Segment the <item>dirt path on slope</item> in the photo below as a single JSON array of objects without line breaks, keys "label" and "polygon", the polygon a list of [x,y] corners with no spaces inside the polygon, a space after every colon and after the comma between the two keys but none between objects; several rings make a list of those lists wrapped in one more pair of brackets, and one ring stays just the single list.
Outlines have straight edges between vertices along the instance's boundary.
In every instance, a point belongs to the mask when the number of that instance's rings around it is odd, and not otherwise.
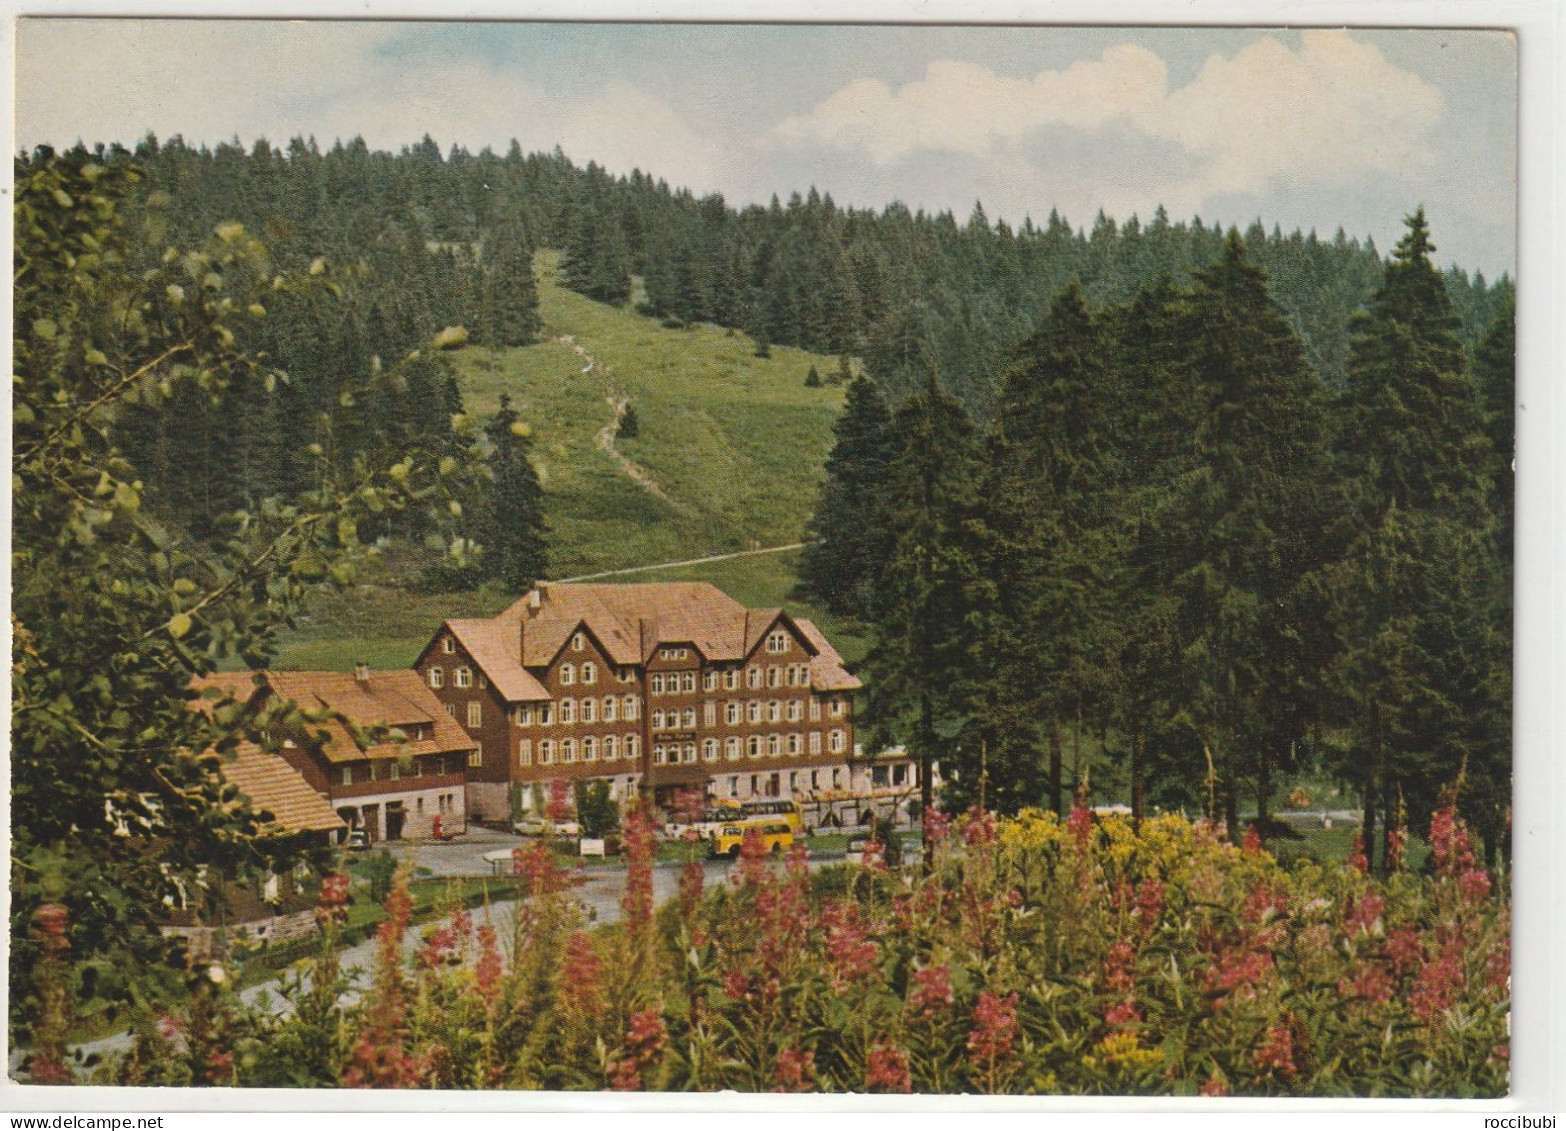
[{"label": "dirt path on slope", "polygon": [[595,435],[595,444],[618,464],[624,474],[650,494],[676,511],[685,514],[694,513],[690,506],[671,497],[657,481],[650,471],[618,450],[615,441],[629,403],[628,396],[614,388],[607,366],[600,364],[583,346],[576,342],[573,335],[560,335],[555,340],[571,347],[586,363],[581,371],[584,376],[596,370],[603,379],[606,391],[604,399],[611,409],[613,418]]}]

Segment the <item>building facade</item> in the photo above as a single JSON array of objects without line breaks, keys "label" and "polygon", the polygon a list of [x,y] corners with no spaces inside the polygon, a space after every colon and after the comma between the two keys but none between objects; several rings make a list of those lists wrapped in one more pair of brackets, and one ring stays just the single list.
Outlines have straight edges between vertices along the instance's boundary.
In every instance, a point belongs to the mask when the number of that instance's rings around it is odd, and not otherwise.
[{"label": "building facade", "polygon": [[751,610],[706,583],[596,585],[542,583],[492,620],[447,620],[415,663],[420,680],[478,745],[468,775],[469,808],[477,818],[505,819],[514,785],[540,790],[551,780],[606,779],[620,799],[645,787],[665,806],[679,790],[699,789],[716,798],[789,797],[847,786],[854,747],[854,693],[861,685],[815,625],[780,608]]},{"label": "building facade", "polygon": [[212,687],[259,710],[269,704],[294,703],[303,714],[278,743],[278,753],[343,821],[344,832],[361,829],[367,842],[450,835],[464,832],[467,824],[466,783],[469,763],[475,759],[476,743],[453,719],[417,673],[406,670],[372,671],[361,665],[354,673],[282,671],[223,673],[198,682],[197,691]]}]

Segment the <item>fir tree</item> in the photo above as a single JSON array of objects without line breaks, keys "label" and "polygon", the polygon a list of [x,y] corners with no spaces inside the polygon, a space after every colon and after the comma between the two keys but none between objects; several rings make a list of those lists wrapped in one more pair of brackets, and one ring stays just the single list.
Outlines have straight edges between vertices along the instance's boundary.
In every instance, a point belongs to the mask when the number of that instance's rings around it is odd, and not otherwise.
[{"label": "fir tree", "polygon": [[499,411],[484,430],[492,447],[487,460],[491,478],[482,510],[479,531],[485,573],[513,592],[525,592],[544,572],[546,563],[545,526],[543,515],[543,494],[537,474],[529,458],[529,430],[510,406],[509,396],[501,394]]}]

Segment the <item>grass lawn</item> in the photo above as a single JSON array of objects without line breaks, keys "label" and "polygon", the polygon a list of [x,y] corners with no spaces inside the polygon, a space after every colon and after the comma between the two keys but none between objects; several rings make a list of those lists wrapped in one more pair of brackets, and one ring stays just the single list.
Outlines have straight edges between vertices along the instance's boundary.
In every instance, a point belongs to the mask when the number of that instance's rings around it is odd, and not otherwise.
[{"label": "grass lawn", "polygon": [[[844,391],[837,387],[805,388],[804,378],[812,364],[821,373],[836,372],[836,359],[778,346],[767,359],[756,358],[750,338],[708,325],[672,330],[626,309],[593,302],[557,284],[558,253],[545,251],[538,255],[543,340],[534,346],[502,350],[469,347],[454,355],[465,407],[483,422],[495,413],[503,393],[533,430],[534,456],[544,487],[551,577],[563,578],[801,541],[817,493]],[[283,635],[275,667],[348,671],[359,660],[377,667],[408,667],[444,618],[494,615],[516,596],[494,590],[431,594],[414,591],[421,555],[405,550],[369,567],[350,589],[318,597],[307,619]],[[609,581],[707,580],[750,607],[784,606],[816,621],[850,663],[862,657],[867,643],[849,626],[792,597],[800,554],[793,552],[626,575]],[[628,397],[636,409],[641,434],[616,446],[651,475],[669,500],[660,499],[632,480],[596,439],[615,414],[609,396]]]}]

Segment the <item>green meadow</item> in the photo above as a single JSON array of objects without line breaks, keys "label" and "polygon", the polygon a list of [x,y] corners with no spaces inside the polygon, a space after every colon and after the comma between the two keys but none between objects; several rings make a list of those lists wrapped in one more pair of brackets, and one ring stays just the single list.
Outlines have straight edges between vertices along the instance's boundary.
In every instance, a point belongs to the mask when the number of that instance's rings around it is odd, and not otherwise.
[{"label": "green meadow", "polygon": [[[632,311],[591,301],[558,285],[558,253],[545,251],[537,259],[543,335],[536,346],[498,350],[470,347],[454,355],[465,408],[482,422],[493,415],[503,394],[532,429],[533,454],[545,491],[552,578],[561,579],[800,542],[817,494],[844,391],[832,385],[808,389],[803,381],[813,365],[824,378],[837,371],[836,359],[781,346],[759,359],[749,337],[708,325],[671,329]],[[284,636],[276,667],[348,670],[357,660],[383,667],[408,666],[444,617],[492,615],[516,596],[488,588],[463,593],[422,593],[410,585],[415,571],[392,555],[369,566],[353,588],[321,596],[305,621]],[[863,655],[864,642],[815,608],[794,599],[798,550],[619,575],[606,581],[706,580],[753,608],[781,605],[817,620],[850,662]],[[613,442],[657,490],[642,485],[601,442],[620,398],[630,401],[639,422],[639,436]]]}]

